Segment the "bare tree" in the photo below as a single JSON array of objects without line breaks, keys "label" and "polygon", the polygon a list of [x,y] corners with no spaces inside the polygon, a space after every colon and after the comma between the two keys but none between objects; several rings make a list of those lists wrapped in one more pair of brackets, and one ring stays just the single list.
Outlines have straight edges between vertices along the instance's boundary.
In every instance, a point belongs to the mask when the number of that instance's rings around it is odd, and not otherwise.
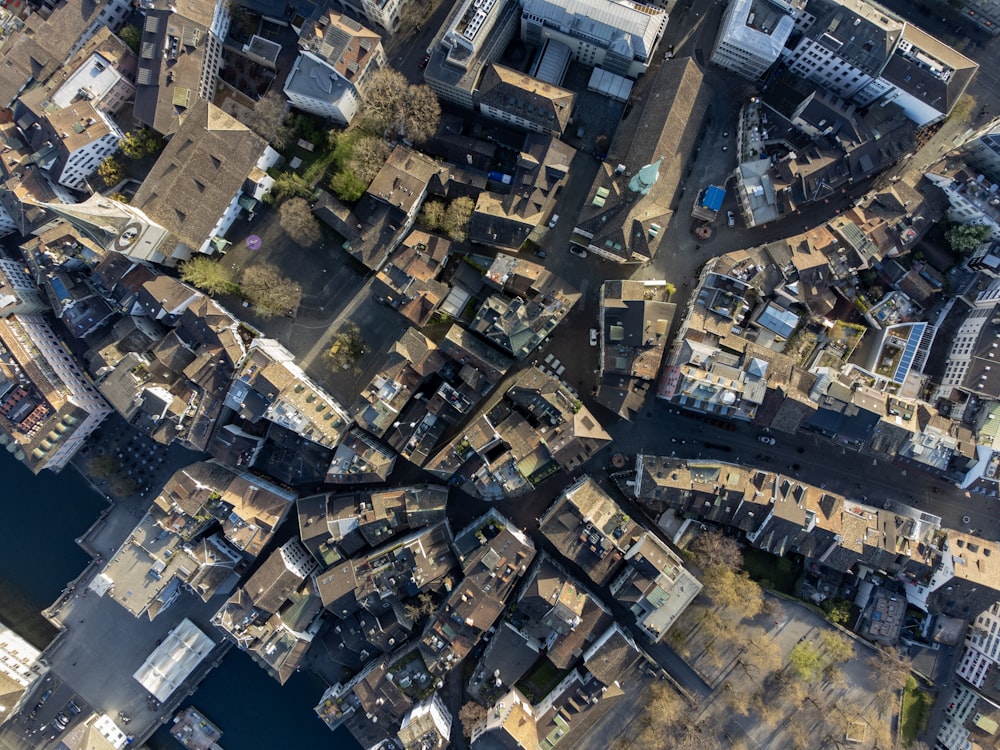
[{"label": "bare tree", "polygon": [[281,226],[293,241],[302,246],[310,246],[318,242],[322,236],[319,222],[313,214],[308,202],[304,198],[294,197],[283,202],[279,208],[279,222]]},{"label": "bare tree", "polygon": [[366,351],[359,327],[352,322],[345,323],[335,336],[330,347],[323,355],[327,363],[332,369],[339,369],[348,370],[355,366]]},{"label": "bare tree", "polygon": [[436,131],[440,118],[440,107],[436,95],[425,85],[413,85],[408,83],[402,74],[391,68],[382,68],[372,73],[364,89],[364,102],[360,111],[359,125],[365,130],[373,134],[407,138],[411,141],[420,142],[429,139]]},{"label": "bare tree", "polygon": [[390,152],[390,148],[384,139],[369,135],[362,135],[354,141],[351,154],[346,163],[346,168],[355,174],[367,187],[375,178],[383,166]]},{"label": "bare tree", "polygon": [[263,317],[271,317],[282,314],[293,314],[301,301],[301,288],[298,283],[282,276],[277,266],[268,263],[248,267],[243,274],[241,286],[244,295],[253,305],[259,315]]},{"label": "bare tree", "polygon": [[290,123],[291,119],[287,103],[283,95],[275,91],[270,91],[256,103],[248,126],[277,149],[282,149],[287,146],[293,136],[293,129]]},{"label": "bare tree", "polygon": [[471,737],[473,729],[482,721],[487,717],[487,709],[475,701],[469,701],[463,705],[459,711],[459,718],[463,731],[463,735],[467,738]]},{"label": "bare tree", "polygon": [[731,569],[718,566],[706,570],[703,580],[706,592],[715,604],[728,610],[733,615],[741,619],[751,618],[759,614],[763,606],[763,593],[758,584],[751,580],[746,572],[736,573]]},{"label": "bare tree", "polygon": [[902,654],[894,649],[887,648],[880,650],[867,660],[868,671],[873,681],[873,687],[878,691],[885,691],[893,695],[903,688],[912,668],[910,661]]},{"label": "bare tree", "polygon": [[742,637],[746,643],[735,660],[748,676],[754,679],[760,679],[763,674],[769,674],[781,666],[782,660],[780,649],[776,642],[768,637],[766,632],[762,628],[753,627],[742,631]]},{"label": "bare tree", "polygon": [[697,563],[704,569],[719,566],[735,571],[742,569],[743,559],[742,551],[736,541],[726,536],[719,530],[701,533],[690,545],[690,550],[694,553]]}]

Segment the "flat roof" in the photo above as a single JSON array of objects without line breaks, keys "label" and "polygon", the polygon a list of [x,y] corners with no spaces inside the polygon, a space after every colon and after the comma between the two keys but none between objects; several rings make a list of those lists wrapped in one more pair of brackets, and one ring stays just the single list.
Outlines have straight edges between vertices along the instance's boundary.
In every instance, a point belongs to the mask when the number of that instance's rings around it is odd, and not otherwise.
[{"label": "flat roof", "polygon": [[186,618],[168,634],[162,644],[153,651],[133,675],[136,680],[161,703],[165,702],[184,682],[187,678],[208,655],[215,646],[215,642],[192,622]]}]

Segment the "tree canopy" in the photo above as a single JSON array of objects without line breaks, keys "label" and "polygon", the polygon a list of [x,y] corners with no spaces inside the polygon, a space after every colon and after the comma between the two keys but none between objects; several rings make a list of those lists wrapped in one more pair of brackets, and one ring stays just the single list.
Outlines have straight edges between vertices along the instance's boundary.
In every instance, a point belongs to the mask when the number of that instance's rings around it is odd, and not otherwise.
[{"label": "tree canopy", "polygon": [[290,143],[294,133],[290,115],[285,98],[274,89],[263,96],[255,105],[249,124],[250,128],[267,141],[276,149],[283,149]]},{"label": "tree canopy", "polygon": [[219,294],[238,291],[239,287],[236,283],[235,274],[231,266],[223,261],[215,259],[205,255],[196,255],[180,266],[180,273],[182,280],[193,285],[209,294]]},{"label": "tree canopy", "polygon": [[261,317],[272,317],[276,315],[294,313],[301,301],[301,288],[299,284],[283,276],[277,266],[268,263],[248,267],[243,273],[241,287],[243,294]]},{"label": "tree canopy", "polygon": [[302,197],[293,197],[283,202],[279,208],[279,221],[280,225],[293,241],[302,246],[309,246],[319,242],[322,236],[321,229],[319,222],[313,214],[308,202]]},{"label": "tree canopy", "polygon": [[364,341],[358,326],[352,322],[347,322],[334,337],[331,345],[324,354],[327,364],[333,369],[339,369],[348,370],[355,366],[366,351]]},{"label": "tree canopy", "polygon": [[991,229],[987,226],[968,224],[955,224],[945,231],[945,238],[953,252],[961,254],[969,254],[991,236]]},{"label": "tree canopy", "polygon": [[121,183],[125,176],[124,168],[121,162],[110,155],[102,161],[97,169],[98,176],[107,187],[113,187]]},{"label": "tree canopy", "polygon": [[391,68],[381,68],[371,75],[365,88],[365,97],[358,121],[360,128],[374,135],[405,138],[413,142],[423,142],[432,137],[436,131],[440,118],[440,105],[434,92],[426,85],[409,84],[402,74]]},{"label": "tree canopy", "polygon": [[696,562],[704,569],[719,566],[735,571],[741,570],[743,562],[743,556],[739,544],[731,538],[726,536],[719,529],[700,534],[690,545],[690,550],[694,553]]}]

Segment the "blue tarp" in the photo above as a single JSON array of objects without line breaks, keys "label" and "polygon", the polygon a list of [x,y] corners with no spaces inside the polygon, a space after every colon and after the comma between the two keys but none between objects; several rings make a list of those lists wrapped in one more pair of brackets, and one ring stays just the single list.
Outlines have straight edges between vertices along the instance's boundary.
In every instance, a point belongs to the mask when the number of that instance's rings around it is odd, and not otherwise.
[{"label": "blue tarp", "polygon": [[718,212],[721,208],[725,195],[725,190],[719,186],[710,185],[705,191],[704,198],[702,203],[704,207],[712,211]]}]

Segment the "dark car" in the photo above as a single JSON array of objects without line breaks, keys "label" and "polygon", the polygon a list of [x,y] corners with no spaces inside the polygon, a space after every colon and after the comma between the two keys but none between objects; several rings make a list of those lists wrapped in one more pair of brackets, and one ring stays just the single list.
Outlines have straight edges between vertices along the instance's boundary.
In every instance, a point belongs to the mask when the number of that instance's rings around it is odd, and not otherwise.
[{"label": "dark car", "polygon": [[419,68],[422,69],[426,68],[429,62],[430,58],[430,54],[425,54],[422,58],[419,64]]},{"label": "dark car", "polygon": [[546,252],[542,250],[535,250],[534,253],[535,256],[541,258],[545,258],[546,256]]}]

